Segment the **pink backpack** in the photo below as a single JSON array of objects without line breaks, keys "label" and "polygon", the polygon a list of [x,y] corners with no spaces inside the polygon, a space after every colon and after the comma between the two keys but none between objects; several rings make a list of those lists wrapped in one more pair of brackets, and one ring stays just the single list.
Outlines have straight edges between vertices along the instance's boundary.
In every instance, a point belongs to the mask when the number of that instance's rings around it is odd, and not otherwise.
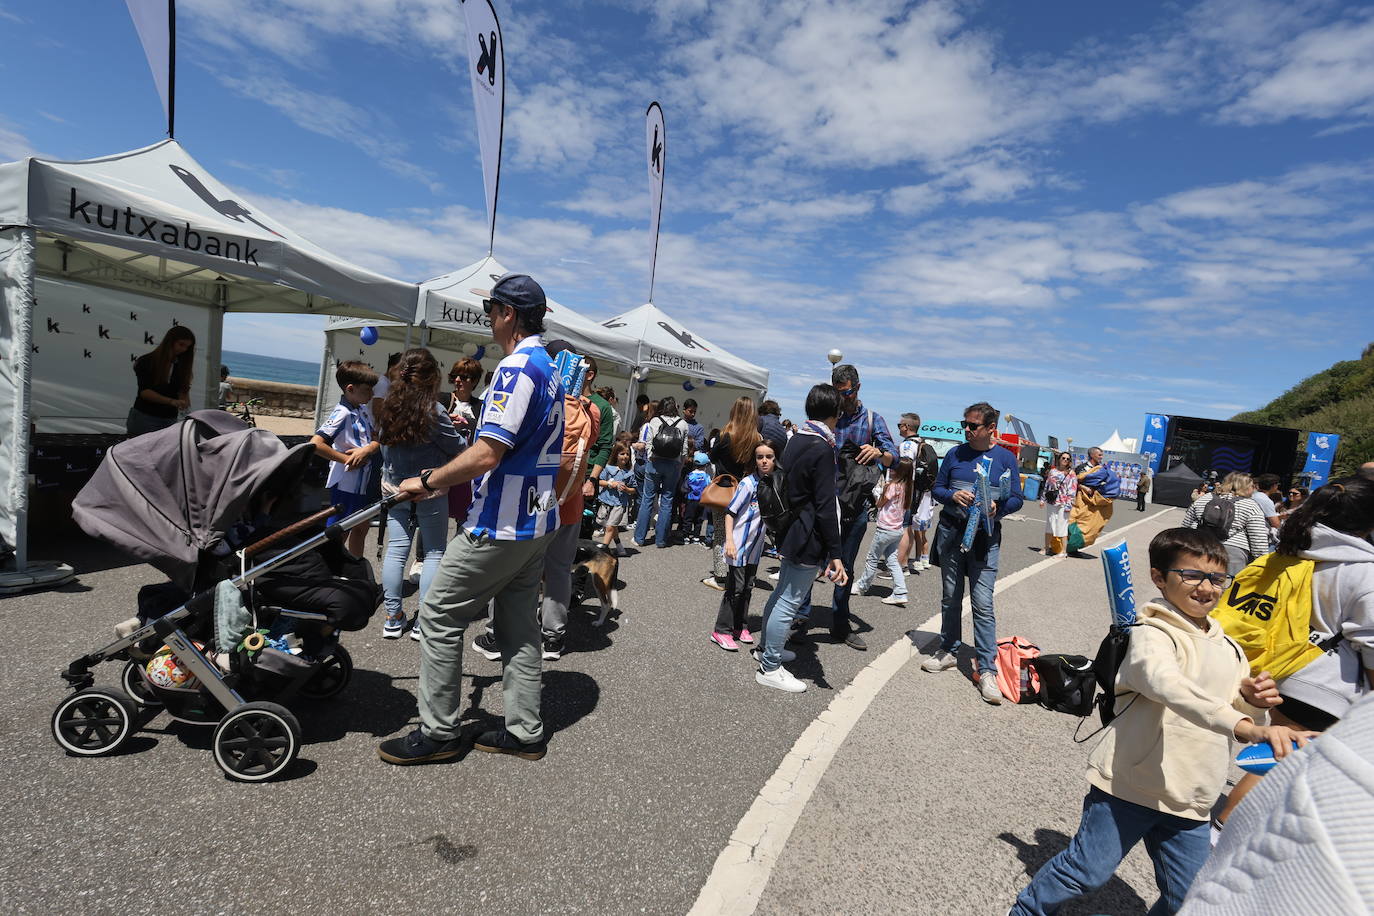
[{"label": "pink backpack", "polygon": [[998,641],[996,657],[996,682],[1003,696],[1014,703],[1035,703],[1039,690],[1039,675],[1029,662],[1040,655],[1040,649],[1018,635]]}]

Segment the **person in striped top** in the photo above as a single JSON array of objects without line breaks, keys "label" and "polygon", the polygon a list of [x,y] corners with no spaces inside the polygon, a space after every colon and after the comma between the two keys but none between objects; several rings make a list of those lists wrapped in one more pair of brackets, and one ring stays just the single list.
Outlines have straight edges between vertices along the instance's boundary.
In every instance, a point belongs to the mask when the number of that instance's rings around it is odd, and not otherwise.
[{"label": "person in striped top", "polygon": [[537,603],[546,550],[558,524],[555,485],[563,448],[563,386],[541,338],[547,306],[543,289],[526,274],[505,274],[488,290],[471,291],[481,297],[496,342],[507,355],[495,369],[472,445],[448,463],[400,482],[400,493],[416,496],[477,478],[473,504],[462,529],[449,544],[420,609],[422,635],[418,700],[421,725],[408,735],[382,742],[378,756],[392,764],[419,764],[449,759],[460,754],[463,644],[467,626],[494,601],[494,632],[502,656],[505,727],[485,732],[473,742],[477,750],[534,760],[544,757],[546,744],[540,710],[542,648]]},{"label": "person in striped top", "polygon": [[726,651],[737,651],[738,643],[751,644],[755,641],[747,627],[746,618],[753,585],[764,546],[764,527],[758,500],[758,489],[761,478],[766,480],[772,474],[776,459],[773,444],[764,440],[754,448],[751,472],[741,479],[724,517],[725,536],[724,553],[728,568],[725,588],[711,640]]},{"label": "person in striped top", "polygon": [[1228,555],[1228,573],[1233,576],[1255,559],[1271,551],[1267,525],[1261,508],[1251,497],[1255,491],[1254,479],[1248,474],[1233,471],[1225,477],[1212,493],[1205,493],[1197,497],[1185,512],[1182,526],[1188,528],[1212,528],[1205,524],[1205,511],[1214,498],[1230,502],[1232,510],[1229,524],[1226,531],[1213,530],[1212,533],[1222,540]]}]

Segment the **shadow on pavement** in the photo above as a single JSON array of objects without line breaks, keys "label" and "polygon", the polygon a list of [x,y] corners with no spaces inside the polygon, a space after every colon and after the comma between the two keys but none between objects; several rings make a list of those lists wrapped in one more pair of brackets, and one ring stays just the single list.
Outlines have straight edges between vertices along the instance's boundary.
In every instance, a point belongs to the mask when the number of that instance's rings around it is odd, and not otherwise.
[{"label": "shadow on pavement", "polygon": [[[600,687],[595,679],[581,672],[545,668],[543,673],[540,708],[546,737],[566,729],[595,710],[600,698]],[[460,718],[466,731],[476,735],[487,729],[504,727],[504,719],[484,709],[482,701],[487,689],[501,690],[501,676],[472,676],[472,689],[467,697],[469,705]]]},{"label": "shadow on pavement", "polygon": [[[1068,916],[1083,916],[1087,914],[1110,913],[1116,916],[1139,916],[1148,910],[1146,903],[1127,882],[1115,875],[1100,890],[1068,905],[1061,912]],[[1025,868],[1028,881],[1047,861],[1069,846],[1070,838],[1061,832],[1045,828],[1036,828],[1033,844],[1025,842],[1010,832],[999,833],[998,838],[1012,847]]]}]

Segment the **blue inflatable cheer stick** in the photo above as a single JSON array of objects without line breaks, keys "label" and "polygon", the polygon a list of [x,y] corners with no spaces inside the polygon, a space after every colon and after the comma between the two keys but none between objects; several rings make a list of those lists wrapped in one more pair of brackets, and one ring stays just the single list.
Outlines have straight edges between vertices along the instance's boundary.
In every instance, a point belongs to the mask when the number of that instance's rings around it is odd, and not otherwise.
[{"label": "blue inflatable cheer stick", "polygon": [[[1258,775],[1264,775],[1278,763],[1274,756],[1272,747],[1268,742],[1253,745],[1241,751],[1237,756],[1236,761],[1238,766],[1248,772]],[[1293,744],[1293,750],[1298,750],[1298,745],[1296,740]]]},{"label": "blue inflatable cheer stick", "polygon": [[1129,553],[1126,542],[1103,551],[1102,558],[1113,623],[1123,626],[1133,624],[1136,619],[1136,611]]}]

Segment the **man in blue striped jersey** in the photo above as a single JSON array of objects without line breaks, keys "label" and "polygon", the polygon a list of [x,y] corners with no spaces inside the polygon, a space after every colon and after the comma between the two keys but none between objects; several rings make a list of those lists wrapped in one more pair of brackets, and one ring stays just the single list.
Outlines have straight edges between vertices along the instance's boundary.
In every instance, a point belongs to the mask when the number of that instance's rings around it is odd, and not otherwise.
[{"label": "man in blue striped jersey", "polygon": [[471,447],[440,468],[427,470],[400,483],[401,493],[422,497],[444,487],[476,479],[473,502],[464,526],[449,544],[421,607],[419,622],[422,633],[418,701],[421,723],[411,734],[381,743],[380,758],[395,765],[437,762],[460,753],[461,674],[464,637],[468,624],[484,615],[489,602],[494,601],[494,633],[502,655],[505,728],[485,732],[474,741],[478,750],[540,760],[546,748],[540,711],[541,635],[536,606],[545,553],[558,524],[555,482],[560,463],[564,433],[562,384],[541,339],[546,302],[542,288],[526,274],[505,274],[488,290],[471,291],[482,297],[496,343],[508,354],[496,368]]}]

